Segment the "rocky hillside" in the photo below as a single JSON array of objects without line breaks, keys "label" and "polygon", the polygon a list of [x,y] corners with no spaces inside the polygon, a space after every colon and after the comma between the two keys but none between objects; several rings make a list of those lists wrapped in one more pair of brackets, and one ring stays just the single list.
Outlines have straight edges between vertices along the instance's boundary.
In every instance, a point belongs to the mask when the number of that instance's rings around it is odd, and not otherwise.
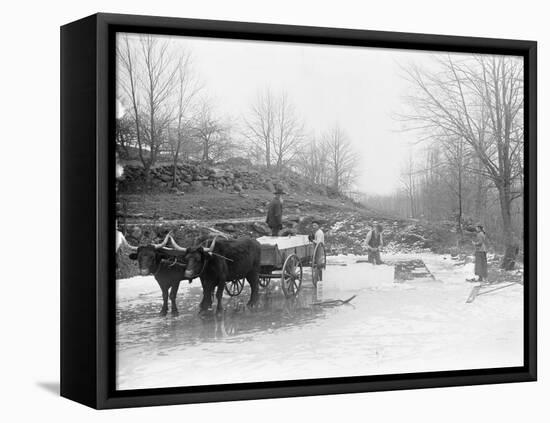
[{"label": "rocky hillside", "polygon": [[[431,251],[439,253],[449,253],[456,255],[472,249],[471,242],[473,235],[466,234],[465,248],[457,249],[457,235],[454,231],[452,222],[442,222],[437,224],[408,220],[396,220],[370,214],[368,211],[347,209],[327,211],[314,214],[303,213],[286,215],[281,235],[302,234],[311,234],[311,222],[315,220],[319,221],[325,233],[325,238],[328,254],[350,254],[365,255],[367,251],[364,243],[368,232],[375,221],[382,223],[384,228],[385,252],[412,252]],[[247,236],[255,238],[271,233],[262,217],[220,219],[216,220],[166,221],[129,223],[125,226],[118,225],[125,232],[129,242],[134,245],[142,245],[151,242],[160,242],[168,231],[173,231],[175,240],[181,245],[196,245],[205,239],[214,235],[222,235],[229,238]],[[120,277],[135,273],[135,267],[124,257],[120,262],[122,266]]]},{"label": "rocky hillside", "polygon": [[[152,170],[152,189],[144,190],[144,172],[140,166],[126,165],[124,169],[124,178],[119,182],[117,208],[118,227],[133,245],[143,245],[152,242],[160,242],[171,229],[180,245],[195,245],[205,238],[214,234],[221,234],[229,238],[245,236],[256,238],[271,233],[265,222],[266,211],[276,185],[282,186],[287,193],[284,197],[284,228],[279,235],[310,234],[312,220],[319,221],[324,231],[328,254],[366,254],[365,239],[374,222],[382,223],[384,230],[385,250],[406,252],[428,250],[440,253],[458,252],[456,228],[453,222],[441,222],[435,223],[394,218],[377,212],[336,194],[323,186],[309,184],[293,172],[269,172],[251,169],[212,167],[189,163],[177,166],[177,188],[171,188],[172,166],[159,166]],[[119,263],[119,277],[127,276],[135,272],[135,266],[123,257]],[[463,251],[471,249],[471,236],[467,235]]]},{"label": "rocky hillside", "polygon": [[[331,213],[298,215],[292,214],[285,216],[280,236],[311,233],[311,224],[314,220],[319,222],[324,231],[327,247],[331,254],[366,254],[365,239],[375,221],[383,225],[383,237],[386,251],[397,251],[406,252],[426,250],[441,253],[452,253],[457,247],[457,235],[454,230],[452,222],[441,222],[436,224],[410,220],[395,220],[350,210],[346,210]],[[237,238],[243,236],[249,236],[255,238],[270,234],[270,230],[265,223],[263,217],[258,218],[226,219],[207,221],[196,220],[186,221],[165,221],[119,224],[120,229],[125,232],[129,241],[135,244],[147,243],[151,241],[159,242],[169,230],[174,232],[177,241],[185,245],[195,244],[207,237],[218,234],[228,238]],[[473,234],[466,233],[465,237],[468,242],[473,239]]]}]

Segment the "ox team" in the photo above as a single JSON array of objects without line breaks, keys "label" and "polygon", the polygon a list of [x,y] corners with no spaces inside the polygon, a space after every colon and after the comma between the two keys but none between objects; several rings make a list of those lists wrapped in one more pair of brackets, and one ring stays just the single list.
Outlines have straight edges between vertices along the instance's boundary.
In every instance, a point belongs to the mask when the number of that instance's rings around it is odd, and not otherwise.
[{"label": "ox team", "polygon": [[[177,244],[170,231],[161,244],[153,244],[137,247],[129,245],[123,237],[122,241],[131,251],[130,258],[137,261],[140,275],[154,275],[162,291],[163,301],[161,315],[166,315],[168,310],[168,297],[171,301],[172,314],[177,315],[176,297],[180,282],[185,279],[191,281],[196,278],[200,278],[203,290],[203,296],[200,306],[200,311],[207,311],[212,305],[212,297],[215,290],[217,301],[217,311],[223,311],[222,300],[226,280],[232,280],[246,278],[251,288],[251,294],[248,305],[253,306],[258,300],[261,245],[256,240],[249,238],[243,238],[232,240],[214,238],[209,247],[202,246],[186,248]],[[173,249],[165,248],[169,241]]]},{"label": "ox team", "polygon": [[[119,233],[120,244],[124,245],[133,252],[128,256],[137,262],[140,274],[144,276],[152,274],[161,288],[163,300],[161,315],[166,315],[168,311],[168,298],[171,302],[171,311],[174,316],[178,314],[176,298],[179,287],[181,281],[199,278],[203,289],[203,296],[200,306],[200,311],[204,312],[211,308],[214,292],[217,299],[217,312],[223,311],[222,298],[226,281],[246,278],[251,288],[251,293],[248,305],[253,306],[258,302],[261,247],[256,239],[242,238],[234,240],[214,238],[209,247],[199,246],[186,248],[177,244],[170,231],[161,244],[153,244],[137,247],[129,245],[125,238]],[[266,222],[270,228],[272,236],[278,236],[282,227],[282,202],[281,195],[286,194],[281,188],[277,188],[274,193],[274,197],[268,209]],[[314,233],[310,238],[314,243],[324,242],[324,233],[320,228],[318,222],[313,222]],[[169,242],[172,248],[166,248]]]}]

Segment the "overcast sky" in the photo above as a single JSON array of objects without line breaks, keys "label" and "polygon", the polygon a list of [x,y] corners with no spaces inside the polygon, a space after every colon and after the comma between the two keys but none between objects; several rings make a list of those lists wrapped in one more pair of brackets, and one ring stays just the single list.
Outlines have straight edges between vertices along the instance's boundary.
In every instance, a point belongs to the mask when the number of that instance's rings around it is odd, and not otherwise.
[{"label": "overcast sky", "polygon": [[403,72],[399,67],[412,62],[427,66],[431,65],[433,53],[390,49],[348,47],[304,44],[212,39],[191,37],[170,37],[175,48],[182,48],[191,51],[195,70],[204,84],[206,96],[212,99],[216,112],[240,122],[254,102],[259,91],[268,87],[275,93],[284,90],[294,105],[297,113],[304,119],[308,134],[319,136],[336,123],[345,131],[360,156],[361,166],[356,184],[358,190],[374,194],[387,194],[400,187],[400,170],[407,155],[410,142],[414,141],[413,134],[400,131],[402,125],[391,116],[403,109],[403,97],[409,89],[408,83],[402,78]]}]

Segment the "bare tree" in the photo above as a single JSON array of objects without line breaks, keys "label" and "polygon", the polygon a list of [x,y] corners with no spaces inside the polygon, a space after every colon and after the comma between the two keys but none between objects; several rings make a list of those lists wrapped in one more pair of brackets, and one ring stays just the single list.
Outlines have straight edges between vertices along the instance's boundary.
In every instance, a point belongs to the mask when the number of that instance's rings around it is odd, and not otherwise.
[{"label": "bare tree", "polygon": [[117,84],[121,89],[121,96],[125,96],[131,105],[130,111],[134,124],[136,141],[140,157],[143,163],[143,142],[141,134],[141,128],[140,97],[138,85],[138,72],[137,55],[135,50],[129,41],[128,36],[124,36],[121,41],[117,46],[118,67],[119,71],[117,74]]},{"label": "bare tree", "polygon": [[144,164],[147,178],[151,167],[153,166],[164,141],[163,134],[174,119],[174,111],[173,104],[170,100],[176,86],[178,72],[181,66],[182,59],[174,57],[169,51],[169,42],[161,40],[157,37],[150,35],[142,35],[140,39],[144,65],[144,79],[143,83],[145,98],[145,109],[147,117],[144,130],[150,152],[150,160]]},{"label": "bare tree", "polygon": [[266,166],[271,167],[273,159],[279,170],[294,159],[299,151],[304,139],[304,123],[297,117],[294,107],[284,92],[276,97],[268,88],[257,94],[256,102],[252,105],[248,117],[245,121],[245,129],[244,134],[249,141],[263,152]]},{"label": "bare tree", "polygon": [[230,134],[230,126],[227,122],[223,122],[222,119],[215,116],[211,106],[208,101],[203,101],[199,111],[195,117],[193,125],[193,130],[194,136],[202,151],[201,158],[202,163],[208,163],[212,161],[217,161],[227,157],[230,153],[232,149],[232,144]]},{"label": "bare tree", "polygon": [[137,38],[131,38],[126,34],[118,45],[118,55],[120,72],[118,76],[123,95],[131,105],[132,115],[135,126],[139,157],[144,167],[147,182],[149,182],[151,168],[156,162],[158,153],[167,139],[168,126],[174,121],[174,94],[177,90],[178,72],[184,60],[181,54],[176,54],[170,50],[170,42],[151,35],[141,35]]},{"label": "bare tree", "polygon": [[256,101],[251,107],[249,117],[244,120],[245,129],[244,134],[257,150],[261,151],[265,159],[265,164],[268,169],[271,165],[271,148],[273,136],[275,129],[275,104],[273,95],[269,89],[266,89],[262,92],[258,92]]},{"label": "bare tree", "polygon": [[356,174],[357,168],[357,155],[355,154],[351,143],[342,129],[337,124],[323,135],[323,141],[327,154],[328,165],[331,173],[332,185],[334,189],[340,192],[351,185]]},{"label": "bare tree", "polygon": [[191,55],[183,53],[179,64],[177,84],[177,96],[175,132],[174,136],[170,137],[170,141],[173,161],[173,175],[172,186],[176,186],[177,165],[180,153],[186,141],[190,141],[192,137],[192,127],[190,114],[193,102],[200,91],[202,87],[192,71]]},{"label": "bare tree", "polygon": [[116,143],[117,151],[121,159],[128,159],[130,156],[130,147],[133,147],[135,144],[136,132],[134,122],[129,114],[125,114],[116,120]]},{"label": "bare tree", "polygon": [[417,216],[416,205],[415,207],[416,201],[417,185],[416,181],[417,173],[415,166],[412,153],[409,149],[409,153],[404,167],[401,173],[401,181],[403,185],[405,193],[408,199],[409,203],[410,213],[410,217],[414,218]]},{"label": "bare tree", "polygon": [[472,167],[471,171],[478,172],[492,182],[498,191],[505,249],[505,253],[502,265],[506,269],[513,268],[518,247],[515,239],[512,225],[511,208],[513,200],[524,194],[518,182],[523,170],[517,165],[523,161],[523,64],[520,58],[505,56],[476,56],[457,59],[449,55],[444,59],[438,60],[439,67],[438,71],[430,72],[413,67],[406,73],[417,89],[417,93],[410,98],[415,112],[406,118],[419,123],[418,127],[431,135],[450,134],[463,141],[482,164],[482,168]]},{"label": "bare tree", "polygon": [[304,137],[304,125],[297,117],[293,106],[290,102],[286,93],[282,93],[275,103],[276,107],[274,118],[274,128],[272,140],[273,152],[276,159],[276,165],[279,170],[295,158],[302,145]]},{"label": "bare tree", "polygon": [[456,202],[457,211],[456,215],[457,225],[457,231],[462,239],[463,233],[464,201],[465,195],[464,189],[466,168],[469,164],[469,156],[466,148],[464,138],[450,136],[441,139],[440,146],[444,153],[445,160],[444,164],[448,171],[445,175],[444,179],[449,189],[454,195]]},{"label": "bare tree", "polygon": [[300,165],[298,170],[311,184],[329,184],[330,175],[329,174],[327,151],[327,147],[324,143],[317,140],[313,137],[309,137],[311,138],[306,142],[299,155],[299,159]]}]

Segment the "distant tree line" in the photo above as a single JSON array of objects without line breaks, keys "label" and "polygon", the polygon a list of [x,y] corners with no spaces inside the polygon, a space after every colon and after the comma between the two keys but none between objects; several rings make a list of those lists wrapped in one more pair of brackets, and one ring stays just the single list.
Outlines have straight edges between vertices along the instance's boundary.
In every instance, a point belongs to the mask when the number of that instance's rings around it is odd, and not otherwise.
[{"label": "distant tree line", "polygon": [[216,107],[215,100],[208,98],[207,90],[193,66],[193,56],[189,50],[174,45],[170,40],[150,35],[130,36],[122,35],[117,42],[117,96],[120,107],[116,128],[116,141],[118,154],[123,159],[135,158],[141,162],[148,181],[151,168],[159,161],[172,161],[174,168],[174,185],[177,162],[193,159],[208,164],[244,157],[254,165],[277,170],[290,169],[306,177],[310,182],[330,186],[339,191],[347,190],[353,184],[358,165],[351,141],[343,129],[336,124],[325,131],[319,139],[308,135],[305,122],[298,114],[287,92],[274,93],[270,88],[259,87],[257,96],[240,117],[222,116]]},{"label": "distant tree line", "polygon": [[371,198],[371,203],[376,203],[385,209],[410,216],[432,219],[452,218],[456,220],[458,233],[462,234],[464,224],[468,219],[483,223],[488,228],[491,238],[504,249],[503,267],[509,269],[513,267],[523,233],[523,184],[524,142],[523,119],[523,63],[521,58],[506,56],[456,56],[446,55],[435,58],[437,66],[429,70],[414,66],[405,69],[406,76],[414,90],[407,99],[409,111],[400,116],[409,130],[421,135],[415,153],[411,153],[403,165],[402,176],[402,191],[392,196]]}]

